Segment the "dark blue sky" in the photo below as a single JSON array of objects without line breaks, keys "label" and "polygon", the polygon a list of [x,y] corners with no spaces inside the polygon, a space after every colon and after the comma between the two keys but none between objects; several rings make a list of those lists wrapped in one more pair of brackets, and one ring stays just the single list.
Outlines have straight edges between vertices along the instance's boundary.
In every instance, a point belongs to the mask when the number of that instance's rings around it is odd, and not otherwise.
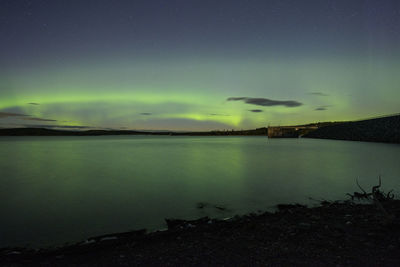
[{"label": "dark blue sky", "polygon": [[369,49],[386,49],[400,46],[399,1],[368,1],[364,0],[340,1],[333,0],[323,1],[319,0],[231,1],[154,1],[92,0],[71,1],[49,0],[24,1],[14,0],[2,0],[0,8],[1,58],[2,62],[14,62],[15,58],[22,57],[27,60],[58,55],[59,57],[80,56],[84,54],[112,54],[120,50],[135,54],[152,53],[167,55],[171,53],[220,53],[225,51],[245,55],[259,53],[273,53],[298,54],[318,52],[337,53],[364,53]]}]

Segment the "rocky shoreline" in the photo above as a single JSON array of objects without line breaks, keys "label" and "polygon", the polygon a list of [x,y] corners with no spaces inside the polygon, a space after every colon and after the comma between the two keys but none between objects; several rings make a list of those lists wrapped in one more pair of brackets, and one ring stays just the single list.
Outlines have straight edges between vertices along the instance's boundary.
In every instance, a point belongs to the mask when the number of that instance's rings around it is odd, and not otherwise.
[{"label": "rocky shoreline", "polygon": [[213,266],[217,265],[238,266],[263,266],[267,265],[290,266],[313,266],[317,265],[338,266],[400,266],[400,200],[388,200],[381,203],[391,219],[387,221],[387,215],[373,203],[361,204],[350,201],[321,202],[319,206],[310,208],[299,204],[289,205],[278,205],[275,213],[268,212],[238,216],[224,220],[216,220],[205,217],[194,221],[178,220],[167,220],[168,230],[148,233],[144,230],[93,237],[73,245],[51,249],[33,250],[18,248],[4,248],[0,250],[0,266],[7,266],[160,266]]}]

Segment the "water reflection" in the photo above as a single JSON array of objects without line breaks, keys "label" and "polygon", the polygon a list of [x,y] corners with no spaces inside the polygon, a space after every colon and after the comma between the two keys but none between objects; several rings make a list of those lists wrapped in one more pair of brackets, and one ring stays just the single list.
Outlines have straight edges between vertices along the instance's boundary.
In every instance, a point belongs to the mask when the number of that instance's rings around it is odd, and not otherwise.
[{"label": "water reflection", "polygon": [[[297,202],[306,202],[308,197],[331,199],[345,198],[345,193],[356,191],[355,177],[367,188],[376,184],[376,178],[380,173],[383,178],[383,189],[398,189],[400,145],[354,142],[299,139],[279,139],[269,140],[263,137],[187,137],[109,136],[105,137],[8,137],[0,139],[0,168],[1,172],[0,209],[3,218],[0,224],[1,246],[26,244],[41,245],[80,240],[86,237],[105,233],[125,231],[144,227],[149,228],[163,228],[164,218],[178,218],[193,219],[204,215],[222,217],[259,210],[264,210],[278,203]],[[208,203],[204,208],[198,209],[198,203]],[[224,211],[215,207],[224,207]]]}]

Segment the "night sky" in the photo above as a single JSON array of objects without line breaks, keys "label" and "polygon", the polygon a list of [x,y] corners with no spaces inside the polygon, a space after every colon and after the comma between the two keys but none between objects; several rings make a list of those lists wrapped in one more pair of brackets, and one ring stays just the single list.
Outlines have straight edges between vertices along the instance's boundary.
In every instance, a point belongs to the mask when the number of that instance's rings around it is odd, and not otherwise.
[{"label": "night sky", "polygon": [[70,129],[108,128],[119,129],[180,130],[241,129],[334,120],[349,120],[400,112],[400,0],[279,0],[272,1],[198,0],[165,1],[113,0],[0,0],[0,127],[43,126],[51,128]]}]

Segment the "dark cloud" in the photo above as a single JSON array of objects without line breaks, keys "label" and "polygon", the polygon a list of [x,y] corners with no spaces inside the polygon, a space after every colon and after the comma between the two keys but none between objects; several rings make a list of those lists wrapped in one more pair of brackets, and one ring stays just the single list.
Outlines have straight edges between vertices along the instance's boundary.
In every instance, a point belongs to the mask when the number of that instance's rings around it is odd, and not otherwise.
[{"label": "dark cloud", "polygon": [[43,121],[54,122],[58,120],[49,119],[46,119],[31,117],[27,118],[23,118],[23,120],[39,121]]},{"label": "dark cloud", "polygon": [[34,105],[39,105],[41,104],[37,103],[32,102],[27,104]]},{"label": "dark cloud", "polygon": [[140,113],[140,115],[144,115],[149,116],[147,115],[152,115],[152,113],[144,112],[142,113]]},{"label": "dark cloud", "polygon": [[62,125],[34,125],[26,124],[22,126],[26,127],[43,128],[54,128],[71,129],[89,129],[94,127],[86,126],[80,126]]},{"label": "dark cloud", "polygon": [[0,118],[15,117],[26,117],[30,115],[21,114],[17,113],[4,112],[0,112]]},{"label": "dark cloud", "polygon": [[324,106],[320,106],[314,109],[316,111],[324,111],[328,109],[329,106],[330,108],[330,105],[326,105]]},{"label": "dark cloud", "polygon": [[222,114],[212,113],[208,115],[215,116],[231,116],[228,114]]},{"label": "dark cloud", "polygon": [[27,128],[47,128],[51,129],[55,128],[66,129],[91,129],[95,128],[98,129],[96,127],[86,126],[80,126],[66,125],[62,125],[42,124],[21,124],[17,123],[1,124],[0,122],[0,128],[13,128],[18,127],[18,128],[22,127]]},{"label": "dark cloud", "polygon": [[53,119],[48,119],[32,117],[29,115],[17,113],[5,112],[0,112],[0,119],[3,118],[11,117],[15,117],[18,119],[33,121],[44,121],[53,122],[58,121]]},{"label": "dark cloud", "polygon": [[320,92],[311,92],[307,94],[313,95],[320,96],[328,96],[330,95]]},{"label": "dark cloud", "polygon": [[[34,117],[30,117],[30,115],[16,113],[4,112],[0,112],[0,118],[15,117],[17,117],[18,119],[34,121],[51,121],[53,122],[58,120],[48,119],[38,118]],[[22,118],[19,118],[20,116]]]},{"label": "dark cloud", "polygon": [[295,107],[303,105],[302,103],[296,101],[290,100],[273,100],[265,98],[260,98],[240,97],[230,97],[226,100],[229,101],[243,101],[248,104],[250,104],[262,106],[280,106],[291,107]]},{"label": "dark cloud", "polygon": [[252,110],[248,110],[255,113],[263,112],[263,110],[258,109],[254,109]]}]

